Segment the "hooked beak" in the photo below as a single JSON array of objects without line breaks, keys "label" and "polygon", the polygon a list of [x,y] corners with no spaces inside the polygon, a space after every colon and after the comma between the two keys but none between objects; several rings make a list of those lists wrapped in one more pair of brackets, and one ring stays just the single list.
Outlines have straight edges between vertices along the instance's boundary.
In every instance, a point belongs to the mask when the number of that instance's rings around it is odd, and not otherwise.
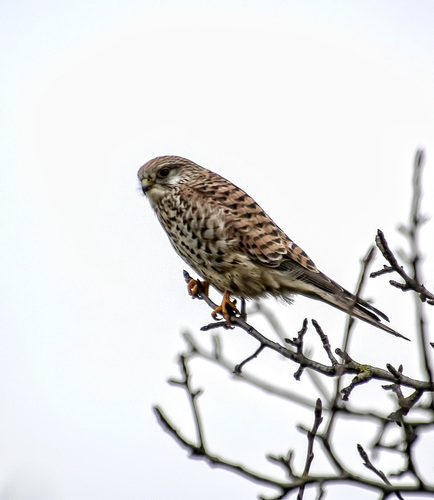
[{"label": "hooked beak", "polygon": [[141,184],[143,193],[146,195],[147,191],[153,186],[155,181],[149,178],[145,178],[141,180]]}]

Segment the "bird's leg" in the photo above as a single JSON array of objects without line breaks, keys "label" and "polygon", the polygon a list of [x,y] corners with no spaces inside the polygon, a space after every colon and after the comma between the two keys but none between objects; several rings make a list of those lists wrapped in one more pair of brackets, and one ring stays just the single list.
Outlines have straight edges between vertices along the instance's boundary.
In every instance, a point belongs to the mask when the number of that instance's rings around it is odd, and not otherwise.
[{"label": "bird's leg", "polygon": [[221,305],[216,308],[212,313],[212,318],[216,319],[217,314],[222,314],[226,321],[226,324],[229,328],[231,325],[230,317],[234,314],[240,314],[235,304],[235,302],[230,300],[230,294],[227,290],[224,294],[223,299]]},{"label": "bird's leg", "polygon": [[208,298],[209,290],[209,283],[210,282],[191,279],[190,280],[187,285],[189,295],[195,296],[203,292]]}]

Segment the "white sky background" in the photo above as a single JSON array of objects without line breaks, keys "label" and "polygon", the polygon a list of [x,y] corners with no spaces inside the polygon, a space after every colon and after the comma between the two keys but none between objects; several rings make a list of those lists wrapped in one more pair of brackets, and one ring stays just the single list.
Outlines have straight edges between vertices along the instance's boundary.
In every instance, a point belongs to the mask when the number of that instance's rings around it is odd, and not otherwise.
[{"label": "white sky background", "polygon": [[[206,345],[211,335],[197,330],[210,319],[207,307],[187,297],[181,270],[186,267],[174,253],[138,187],[136,171],[148,159],[165,153],[185,156],[224,175],[249,192],[326,273],[351,290],[355,286],[360,260],[381,227],[394,249],[406,243],[396,231],[397,223],[408,220],[412,162],[417,146],[427,148],[424,209],[432,217],[434,134],[434,5],[431,1],[261,2],[56,2],[4,1],[0,10],[1,62],[0,200],[1,242],[0,425],[0,498],[61,500],[170,498],[249,499],[268,490],[190,459],[158,426],[150,408],[158,402],[184,432],[193,438],[192,420],[182,392],[164,381],[178,373],[174,358],[183,345],[180,332],[189,327]],[[195,385],[207,387],[201,400],[210,450],[280,477],[264,458],[265,453],[286,453],[289,447],[297,450],[300,468],[304,465],[305,439],[294,426],[312,421],[312,414],[266,397],[241,384],[232,384],[224,372],[196,363]],[[359,361],[380,365],[404,363],[409,375],[420,376],[416,341],[410,345],[359,323],[351,351]],[[269,301],[293,337],[306,317],[315,317],[338,346],[345,317],[339,311],[299,298],[291,308]],[[390,317],[395,328],[414,338],[412,297],[389,288],[386,278],[370,282],[367,292]],[[267,355],[249,366],[250,373],[276,375],[293,390],[310,385],[293,381],[294,365],[278,363]],[[237,363],[258,347],[244,334],[236,331],[224,334],[227,355]],[[425,273],[427,287],[433,289],[433,220],[423,231],[422,245],[427,254]],[[352,442],[366,442],[349,429],[347,455],[358,461]],[[366,492],[351,489],[352,498],[367,498]],[[322,355],[313,332],[307,341]]]}]

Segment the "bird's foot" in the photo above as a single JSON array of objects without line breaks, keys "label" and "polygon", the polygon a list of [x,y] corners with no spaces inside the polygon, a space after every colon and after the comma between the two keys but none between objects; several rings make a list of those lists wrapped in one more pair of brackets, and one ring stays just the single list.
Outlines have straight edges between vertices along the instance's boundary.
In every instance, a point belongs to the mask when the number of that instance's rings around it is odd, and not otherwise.
[{"label": "bird's foot", "polygon": [[224,294],[223,299],[221,305],[216,308],[212,313],[212,317],[217,320],[217,315],[220,314],[223,316],[226,321],[226,327],[232,327],[230,318],[235,314],[240,314],[235,304],[235,301],[230,301],[230,293],[226,291]]},{"label": "bird's foot", "polygon": [[209,283],[210,282],[191,279],[190,280],[187,285],[189,295],[193,296],[194,297],[201,293],[205,294],[206,298],[209,294]]}]

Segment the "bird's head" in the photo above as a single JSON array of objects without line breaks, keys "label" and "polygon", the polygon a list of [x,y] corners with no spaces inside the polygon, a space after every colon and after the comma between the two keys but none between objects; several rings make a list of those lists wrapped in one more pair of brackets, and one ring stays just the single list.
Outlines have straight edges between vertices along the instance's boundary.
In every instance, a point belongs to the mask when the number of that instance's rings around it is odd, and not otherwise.
[{"label": "bird's head", "polygon": [[200,172],[201,167],[191,161],[181,157],[173,156],[163,156],[152,159],[141,167],[138,172],[138,176],[143,193],[149,197],[152,203],[162,196],[169,190],[181,184],[187,183],[194,179]]}]

